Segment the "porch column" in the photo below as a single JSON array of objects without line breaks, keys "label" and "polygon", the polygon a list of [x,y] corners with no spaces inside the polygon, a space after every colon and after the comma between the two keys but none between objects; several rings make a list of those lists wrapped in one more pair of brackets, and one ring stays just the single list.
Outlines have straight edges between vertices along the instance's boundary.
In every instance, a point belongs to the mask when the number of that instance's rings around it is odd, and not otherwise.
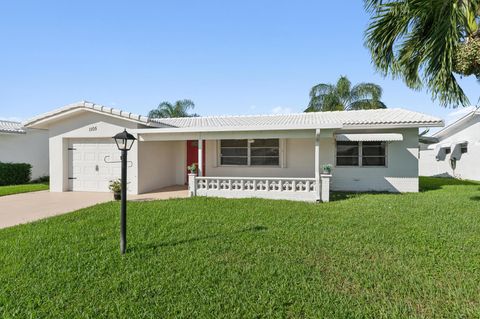
[{"label": "porch column", "polygon": [[315,167],[315,190],[316,200],[319,201],[321,200],[321,191],[320,170],[320,129],[316,129],[315,134],[315,159],[314,163]]},{"label": "porch column", "polygon": [[198,176],[203,176],[203,141],[202,139],[198,139]]}]

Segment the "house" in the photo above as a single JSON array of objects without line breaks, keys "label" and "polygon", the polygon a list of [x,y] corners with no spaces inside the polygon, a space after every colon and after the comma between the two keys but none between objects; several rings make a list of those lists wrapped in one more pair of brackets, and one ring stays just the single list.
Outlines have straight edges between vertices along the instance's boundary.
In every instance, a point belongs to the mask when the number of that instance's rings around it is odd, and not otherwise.
[{"label": "house", "polygon": [[11,121],[0,120],[0,162],[27,163],[32,164],[32,171],[31,178],[35,179],[40,177],[49,175],[48,142],[48,131],[22,127],[22,123]]},{"label": "house", "polygon": [[452,177],[464,179],[480,180],[480,167],[477,162],[480,157],[480,111],[475,110],[437,132],[426,139],[421,138],[419,163],[421,176],[435,176]]},{"label": "house", "polygon": [[[443,121],[435,117],[402,109],[393,109],[249,116],[217,116],[185,118],[153,119],[87,102],[78,102],[28,120],[25,124],[27,128],[49,130],[50,190],[54,192],[75,191],[108,192],[108,181],[120,177],[119,151],[111,137],[125,128],[138,139],[128,154],[128,192],[134,194],[150,192],[168,186],[189,184],[191,195],[237,197],[260,197],[294,199],[310,201],[328,200],[329,186],[334,190],[356,191],[418,192],[418,127],[443,126]],[[198,177],[188,176],[186,167],[193,163],[198,163]],[[323,164],[333,164],[333,174],[322,174]]]}]

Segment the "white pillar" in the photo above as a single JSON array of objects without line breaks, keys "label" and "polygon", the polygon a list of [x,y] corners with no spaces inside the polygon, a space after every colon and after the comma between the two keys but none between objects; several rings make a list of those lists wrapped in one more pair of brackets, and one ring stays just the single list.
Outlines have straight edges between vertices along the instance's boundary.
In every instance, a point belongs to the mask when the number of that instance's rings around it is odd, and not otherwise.
[{"label": "white pillar", "polygon": [[198,176],[203,176],[203,141],[204,140],[200,139],[198,141]]},{"label": "white pillar", "polygon": [[315,134],[315,159],[314,163],[315,167],[315,186],[316,200],[319,201],[321,200],[321,191],[320,170],[320,129],[316,129]]},{"label": "white pillar", "polygon": [[324,202],[329,202],[330,186],[330,182],[332,175],[330,174],[322,174],[321,177],[321,201]]},{"label": "white pillar", "polygon": [[196,179],[196,174],[193,174],[189,173],[188,176],[188,187],[189,195],[190,197],[195,196],[196,196],[196,184],[195,177]]}]

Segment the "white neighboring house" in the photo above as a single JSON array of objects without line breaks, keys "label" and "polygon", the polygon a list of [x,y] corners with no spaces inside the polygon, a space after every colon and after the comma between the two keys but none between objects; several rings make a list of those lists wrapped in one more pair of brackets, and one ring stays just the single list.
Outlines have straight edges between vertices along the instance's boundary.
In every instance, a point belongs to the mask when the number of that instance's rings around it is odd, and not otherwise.
[{"label": "white neighboring house", "polygon": [[420,176],[430,176],[453,177],[463,179],[480,180],[480,167],[479,163],[480,153],[480,111],[475,110],[437,132],[420,144]]},{"label": "white neighboring house", "polygon": [[28,128],[23,127],[21,123],[17,122],[0,120],[0,162],[27,163],[32,164],[32,173],[31,178],[35,179],[42,176],[49,176],[48,131]]},{"label": "white neighboring house", "polygon": [[[47,129],[49,133],[50,161],[50,190],[54,192],[75,191],[108,191],[108,181],[120,177],[119,152],[111,137],[125,128],[138,139],[128,154],[129,193],[136,194],[150,192],[167,186],[188,184],[191,195],[235,197],[257,197],[295,199],[309,201],[328,200],[329,186],[334,190],[355,191],[418,192],[418,127],[444,126],[442,119],[402,109],[396,109],[247,116],[218,116],[187,118],[153,119],[87,102],[78,102],[28,120],[25,124],[26,128]],[[198,163],[198,177],[188,176],[186,167],[193,163]],[[322,173],[322,164],[333,164],[332,175]]]}]

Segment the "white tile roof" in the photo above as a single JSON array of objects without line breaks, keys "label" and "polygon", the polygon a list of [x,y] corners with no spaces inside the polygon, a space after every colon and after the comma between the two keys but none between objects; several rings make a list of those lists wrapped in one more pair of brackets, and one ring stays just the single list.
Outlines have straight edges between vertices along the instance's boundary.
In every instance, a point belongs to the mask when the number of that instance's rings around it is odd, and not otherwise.
[{"label": "white tile roof", "polygon": [[35,123],[73,111],[81,109],[89,110],[127,119],[142,123],[148,125],[149,121],[148,117],[128,112],[118,109],[112,108],[97,104],[85,101],[83,101],[70,104],[65,106],[29,119],[23,124],[26,126],[34,125]]},{"label": "white tile roof", "polygon": [[135,121],[151,128],[155,128],[159,130],[180,132],[209,131],[271,130],[292,129],[339,128],[375,128],[443,126],[443,121],[438,118],[424,114],[403,109],[388,109],[303,113],[276,115],[215,116],[178,118],[151,118],[89,102],[83,101],[68,105],[40,115],[30,119],[23,124],[27,127],[46,128],[50,120],[69,115],[70,113],[82,110],[98,112],[113,116]]},{"label": "white tile roof", "polygon": [[150,120],[174,128],[187,128],[192,129],[197,128],[201,129],[210,128],[229,127],[260,128],[271,127],[300,128],[311,128],[317,126],[340,125],[346,128],[388,126],[407,127],[443,126],[443,120],[439,118],[420,113],[402,109],[380,109],[376,110],[339,111],[329,112],[323,112],[303,113],[276,115],[256,115],[234,116],[219,116],[176,118],[166,118],[152,119]]},{"label": "white tile roof", "polygon": [[11,133],[24,134],[25,132],[21,123],[12,121],[0,120],[0,133]]}]

